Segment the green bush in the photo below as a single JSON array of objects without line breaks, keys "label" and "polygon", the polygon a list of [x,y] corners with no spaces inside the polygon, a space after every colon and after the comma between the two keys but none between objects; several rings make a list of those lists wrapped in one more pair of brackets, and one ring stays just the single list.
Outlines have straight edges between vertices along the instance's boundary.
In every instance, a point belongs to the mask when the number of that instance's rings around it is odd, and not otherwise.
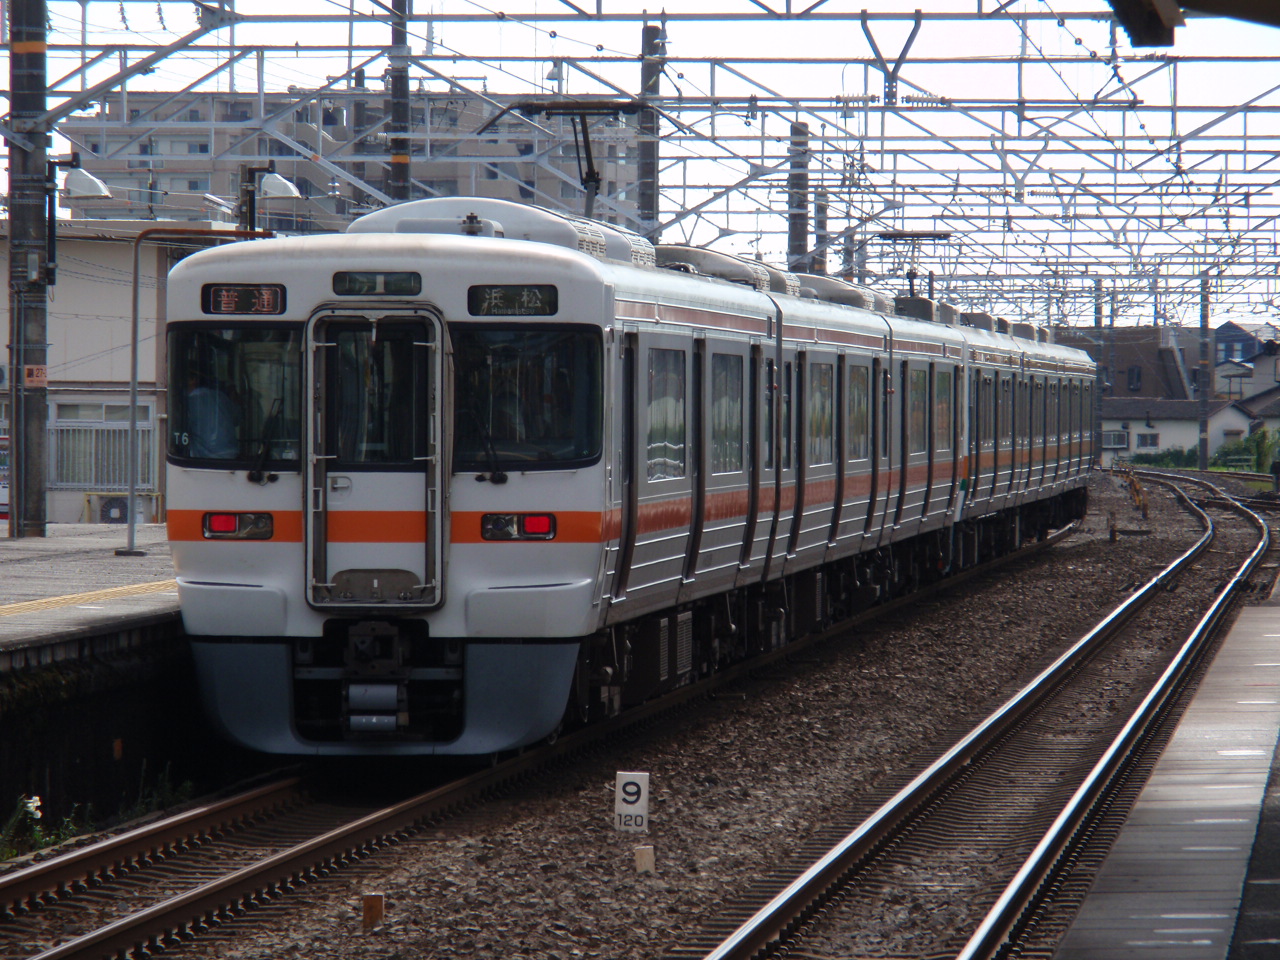
[{"label": "green bush", "polygon": [[1277,439],[1266,428],[1262,428],[1243,438],[1226,442],[1216,451],[1210,461],[1210,468],[1242,470],[1263,473],[1269,472],[1277,451]]},{"label": "green bush", "polygon": [[1198,450],[1185,450],[1181,447],[1177,447],[1155,453],[1144,453],[1134,454],[1128,459],[1129,463],[1136,465],[1172,468],[1195,469],[1199,464],[1199,455]]}]

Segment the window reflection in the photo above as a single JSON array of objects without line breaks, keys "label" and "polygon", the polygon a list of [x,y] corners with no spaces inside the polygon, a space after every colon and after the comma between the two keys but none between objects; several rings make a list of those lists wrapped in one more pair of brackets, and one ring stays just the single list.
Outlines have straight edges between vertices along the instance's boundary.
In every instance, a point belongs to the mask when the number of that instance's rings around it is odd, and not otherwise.
[{"label": "window reflection", "polygon": [[518,325],[458,324],[451,327],[454,363],[455,427],[454,468],[461,470],[490,470],[495,464],[537,469],[598,459],[602,440],[602,343],[598,329]]},{"label": "window reflection", "polygon": [[649,356],[649,391],[647,461],[649,480],[684,477],[686,471],[685,376],[685,353],[679,350],[651,349]]},{"label": "window reflection", "polygon": [[334,414],[331,452],[341,464],[404,464],[412,461],[415,451],[414,438],[424,418],[425,390],[420,390],[415,368],[415,356],[420,352],[415,343],[427,334],[418,326],[380,324],[377,328],[339,329],[332,338],[335,344],[330,377],[331,409]]},{"label": "window reflection", "polygon": [[712,437],[711,464],[713,473],[727,473],[741,471],[743,467],[743,359],[739,356],[715,354],[712,359]]},{"label": "window reflection", "polygon": [[253,325],[226,328],[174,324],[169,334],[170,417],[167,444],[171,456],[200,460],[258,462],[286,467],[298,465],[301,446],[301,327]]}]

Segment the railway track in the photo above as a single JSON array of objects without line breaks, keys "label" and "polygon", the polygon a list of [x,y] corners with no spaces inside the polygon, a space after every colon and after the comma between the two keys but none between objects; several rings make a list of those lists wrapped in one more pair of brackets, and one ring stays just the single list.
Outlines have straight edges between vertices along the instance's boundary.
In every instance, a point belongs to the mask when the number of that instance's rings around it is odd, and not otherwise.
[{"label": "railway track", "polygon": [[299,777],[288,777],[226,799],[201,806],[0,876],[0,954],[10,956],[29,955],[37,945],[72,941],[121,919],[144,905],[159,903],[197,885],[208,874],[231,871],[297,841],[298,836],[325,832],[351,818],[351,810],[310,800]]},{"label": "railway track", "polygon": [[309,795],[302,781],[293,777],[147,826],[0,877],[0,955],[56,959],[148,956],[192,938],[250,910],[349,865],[520,776],[542,759],[518,758],[388,806],[327,802]]},{"label": "railway track", "polygon": [[[0,876],[0,954],[51,960],[148,956],[210,931],[226,921],[337,871],[549,766],[557,758],[579,753],[629,728],[644,728],[692,700],[699,699],[773,661],[792,657],[806,647],[849,629],[849,620],[829,630],[681,690],[616,720],[579,731],[556,742],[386,807],[325,803],[311,795],[303,782],[294,777]],[[1054,544],[1071,531],[1067,528],[1045,541],[872,610],[852,622],[864,622]]]},{"label": "railway track", "polygon": [[[1032,682],[868,818],[859,824],[833,824],[813,839],[790,870],[781,870],[706,928],[666,955],[667,960],[730,960],[766,956],[818,958],[858,956],[983,958],[1001,956],[1017,941],[1024,955],[1049,956],[1034,944],[1053,943],[1056,922],[1037,912],[1062,888],[1064,869],[1078,854],[1074,843],[1090,835],[1093,820],[1134,773],[1208,646],[1211,631],[1270,546],[1265,523],[1211,489],[1207,513],[1185,499],[1204,519],[1206,532],[1201,541],[1135,593]],[[975,925],[974,900],[990,911]],[[955,910],[958,900],[970,908],[962,918]],[[887,928],[907,931],[886,937]]]}]

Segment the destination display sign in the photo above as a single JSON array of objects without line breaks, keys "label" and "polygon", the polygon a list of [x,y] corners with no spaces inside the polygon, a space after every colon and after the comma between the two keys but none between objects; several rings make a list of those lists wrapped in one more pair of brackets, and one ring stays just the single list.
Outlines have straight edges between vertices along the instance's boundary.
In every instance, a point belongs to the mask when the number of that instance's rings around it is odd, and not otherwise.
[{"label": "destination display sign", "polygon": [[552,284],[490,284],[470,286],[468,290],[468,310],[471,316],[550,316],[558,313],[558,288]]},{"label": "destination display sign", "polygon": [[255,284],[243,283],[215,283],[203,285],[201,290],[202,310],[205,314],[218,315],[238,314],[279,315],[285,312],[285,288],[284,284],[266,283]]}]

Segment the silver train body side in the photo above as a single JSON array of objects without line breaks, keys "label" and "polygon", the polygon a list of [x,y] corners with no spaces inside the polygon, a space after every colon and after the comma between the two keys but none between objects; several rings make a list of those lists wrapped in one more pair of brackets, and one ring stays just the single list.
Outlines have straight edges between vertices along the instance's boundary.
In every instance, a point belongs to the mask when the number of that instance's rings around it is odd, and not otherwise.
[{"label": "silver train body side", "polygon": [[567,719],[594,719],[818,627],[861,606],[995,554],[1083,512],[1085,475],[1091,462],[1093,367],[1086,356],[1043,337],[894,315],[868,291],[681,248],[658,249],[612,229],[494,200],[412,201],[362,218],[347,234],[241,242],[191,255],[172,270],[168,286],[168,519],[181,603],[207,712],[230,738],[261,751],[303,754],[489,754],[537,742]]}]

